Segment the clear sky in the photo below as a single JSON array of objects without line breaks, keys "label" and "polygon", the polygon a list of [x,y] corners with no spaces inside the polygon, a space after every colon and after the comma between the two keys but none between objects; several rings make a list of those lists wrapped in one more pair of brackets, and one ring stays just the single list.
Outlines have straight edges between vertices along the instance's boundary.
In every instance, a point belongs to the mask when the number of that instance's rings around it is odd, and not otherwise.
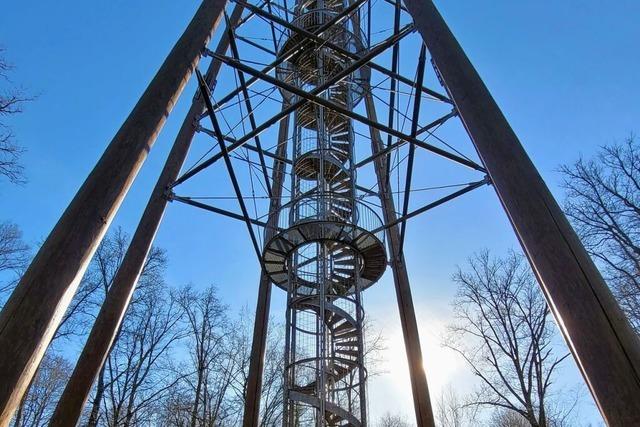
[{"label": "clear sky", "polygon": [[[24,113],[10,120],[19,141],[28,150],[23,159],[29,182],[23,188],[0,183],[0,220],[11,219],[22,227],[27,241],[35,245],[44,239],[128,113],[193,14],[199,2],[121,0],[94,2],[64,0],[56,2],[5,2],[0,15],[0,43],[6,50],[7,59],[16,66],[12,79],[39,98],[25,107]],[[458,0],[437,2],[440,10],[493,94],[552,191],[562,200],[557,166],[592,154],[600,145],[621,140],[638,129],[640,91],[638,82],[640,27],[640,2],[630,0],[607,2],[597,0],[561,1]],[[482,247],[501,255],[518,244],[491,188],[483,188],[410,222],[405,249],[419,321],[427,372],[435,396],[448,383],[465,392],[470,387],[463,363],[439,347],[443,327],[452,316],[449,303],[455,291],[450,278],[456,266]],[[225,300],[235,308],[254,307],[259,269],[243,224],[188,207],[172,204],[157,238],[157,244],[169,250],[171,284],[217,284]],[[386,411],[411,413],[412,408],[392,283],[388,274],[366,294],[366,309],[387,338],[389,372],[371,381],[371,411],[376,416]],[[191,83],[170,118],[113,224],[132,233],[194,91]],[[600,420],[588,395],[578,409],[580,422]],[[456,182],[455,176],[434,176],[423,170],[418,175],[424,185]],[[572,361],[568,361],[562,373],[562,382],[572,386],[580,382]],[[273,317],[283,318],[282,291],[275,291]],[[213,184],[210,194],[232,194],[227,183]],[[461,138],[458,148],[473,154],[470,143]],[[403,61],[414,64],[416,54],[405,54]]]}]

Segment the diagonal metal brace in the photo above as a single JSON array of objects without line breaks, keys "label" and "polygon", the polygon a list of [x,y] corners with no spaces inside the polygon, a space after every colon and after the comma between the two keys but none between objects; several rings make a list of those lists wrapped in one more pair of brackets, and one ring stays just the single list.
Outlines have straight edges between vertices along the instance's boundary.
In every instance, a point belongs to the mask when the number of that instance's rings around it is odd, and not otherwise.
[{"label": "diagonal metal brace", "polygon": [[[187,180],[216,162],[223,157],[225,152],[230,152],[242,146],[256,135],[261,133],[297,109],[306,104],[309,100],[307,96],[303,96],[301,99],[290,104],[279,113],[275,115],[252,131],[240,138],[229,146],[229,149],[215,155],[200,164],[184,174],[173,183],[172,188]],[[363,57],[359,60],[354,62],[321,85],[309,92],[302,92],[306,95],[319,95],[348,76],[392,45],[415,30],[412,24],[403,28],[398,35],[391,37],[371,50]],[[248,74],[254,74],[256,81],[265,77],[274,79],[261,71],[248,67]],[[240,62],[226,56],[215,54],[214,57],[230,65],[240,64]],[[415,143],[428,145],[416,139],[415,139]]]},{"label": "diagonal metal brace", "polygon": [[241,191],[229,154],[226,149],[226,144],[216,116],[215,117],[213,106],[211,100],[209,87],[198,69],[196,69],[196,73],[200,90],[209,115],[219,144],[224,155],[224,159],[233,187],[252,241],[256,254],[261,265],[261,251],[252,224],[251,219],[248,213]]},{"label": "diagonal metal brace", "polygon": [[338,105],[333,102],[319,96],[313,92],[307,92],[293,85],[283,82],[278,79],[223,55],[216,55],[216,58],[235,68],[239,69],[248,74],[258,77],[267,82],[277,86],[304,99],[325,107],[357,121],[391,135],[422,147],[436,154],[475,170],[485,172],[484,168],[478,164],[470,160],[449,152],[440,148],[424,142],[403,133],[397,130],[371,120],[366,117]]}]

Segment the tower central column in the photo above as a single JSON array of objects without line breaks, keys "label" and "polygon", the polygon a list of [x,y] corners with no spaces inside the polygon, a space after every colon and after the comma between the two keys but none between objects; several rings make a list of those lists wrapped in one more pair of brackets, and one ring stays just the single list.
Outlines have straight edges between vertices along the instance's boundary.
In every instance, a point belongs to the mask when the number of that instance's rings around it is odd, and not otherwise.
[{"label": "tower central column", "polygon": [[[383,232],[371,233],[382,225],[382,221],[374,211],[358,199],[356,192],[356,175],[354,165],[354,134],[352,121],[331,109],[307,102],[294,113],[292,135],[293,145],[290,201],[279,210],[279,232],[266,244],[263,258],[266,270],[273,282],[287,292],[285,368],[284,426],[363,426],[367,424],[366,391],[366,370],[364,364],[363,310],[361,292],[380,278],[387,266]],[[294,32],[282,39],[278,50],[283,55],[295,48],[297,53],[277,69],[278,78],[306,91],[312,91],[349,66],[349,60],[332,50]],[[293,24],[309,32],[315,31],[333,18],[347,6],[342,0],[318,0],[297,3]],[[362,68],[326,90],[322,97],[351,111],[363,98],[363,85],[369,78],[367,68]],[[322,37],[348,51],[362,55],[366,49],[362,31],[350,20],[344,20],[323,33]],[[289,103],[299,101],[295,95],[283,90],[282,95]]]}]

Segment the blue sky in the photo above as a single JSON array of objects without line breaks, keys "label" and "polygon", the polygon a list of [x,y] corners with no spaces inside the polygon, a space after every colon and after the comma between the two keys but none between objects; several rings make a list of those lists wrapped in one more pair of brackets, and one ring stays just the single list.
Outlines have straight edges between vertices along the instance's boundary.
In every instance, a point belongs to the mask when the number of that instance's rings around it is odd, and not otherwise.
[{"label": "blue sky", "polygon": [[[0,220],[11,219],[22,227],[26,240],[35,245],[44,239],[126,116],[194,12],[199,2],[158,0],[153,5],[141,0],[100,2],[64,1],[54,2],[11,2],[4,5],[0,21],[0,42],[14,66],[13,81],[39,97],[27,106],[24,113],[10,120],[19,142],[29,150],[23,157],[29,181],[23,188],[0,183]],[[608,2],[594,0],[519,2],[503,0],[438,1],[440,10],[485,81],[554,194],[562,200],[557,166],[594,153],[598,146],[621,140],[638,129],[640,91],[638,81],[640,28],[637,24],[640,3],[631,0]],[[482,247],[501,255],[518,244],[491,188],[483,188],[410,222],[405,250],[421,332],[428,375],[436,390],[449,383],[465,391],[468,377],[460,363],[444,369],[437,364],[448,357],[438,345],[443,327],[451,316],[449,303],[455,290],[450,278],[456,266]],[[199,286],[216,282],[225,300],[235,308],[254,305],[259,270],[243,224],[173,203],[169,208],[156,243],[168,250],[170,259],[169,280],[176,285],[192,282]],[[132,233],[193,94],[192,82],[177,105],[113,224]],[[390,359],[401,361],[398,320],[390,273],[366,294],[367,311],[388,338]],[[405,368],[399,367],[373,380],[370,389],[372,412],[378,415],[386,410],[412,413]],[[434,166],[421,168],[416,177],[423,186],[456,182],[455,171]],[[202,183],[193,189],[221,189],[218,194],[232,194],[222,174],[212,174],[209,184]],[[580,421],[598,421],[598,416],[587,396],[579,407]],[[571,361],[566,364],[561,383],[574,384],[580,381]],[[417,58],[410,45],[400,57],[409,71]],[[273,317],[284,316],[279,289],[274,296]],[[460,149],[469,154],[474,153],[470,143],[452,131]],[[205,148],[198,139],[194,145],[194,156]],[[219,84],[234,85],[230,79]]]}]

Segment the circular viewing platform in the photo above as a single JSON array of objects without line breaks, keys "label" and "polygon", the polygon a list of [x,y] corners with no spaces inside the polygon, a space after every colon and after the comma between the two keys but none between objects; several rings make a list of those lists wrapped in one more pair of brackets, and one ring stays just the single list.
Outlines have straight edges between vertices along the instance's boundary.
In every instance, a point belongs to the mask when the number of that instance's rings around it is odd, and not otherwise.
[{"label": "circular viewing platform", "polygon": [[[330,268],[330,282],[345,295],[352,292],[357,277],[361,289],[367,288],[380,279],[386,268],[387,262],[385,246],[385,235],[379,215],[370,207],[361,201],[328,193],[321,195],[309,195],[293,201],[282,207],[278,214],[278,233],[264,246],[263,259],[266,272],[273,283],[286,290],[289,282],[296,283],[301,286],[313,287],[315,280],[302,272],[299,259],[297,266],[292,265],[294,255],[310,244],[322,242],[332,242],[328,247],[336,253],[336,262]],[[348,258],[344,255],[348,251],[355,255]],[[315,262],[312,260],[306,260],[302,262]]]}]

